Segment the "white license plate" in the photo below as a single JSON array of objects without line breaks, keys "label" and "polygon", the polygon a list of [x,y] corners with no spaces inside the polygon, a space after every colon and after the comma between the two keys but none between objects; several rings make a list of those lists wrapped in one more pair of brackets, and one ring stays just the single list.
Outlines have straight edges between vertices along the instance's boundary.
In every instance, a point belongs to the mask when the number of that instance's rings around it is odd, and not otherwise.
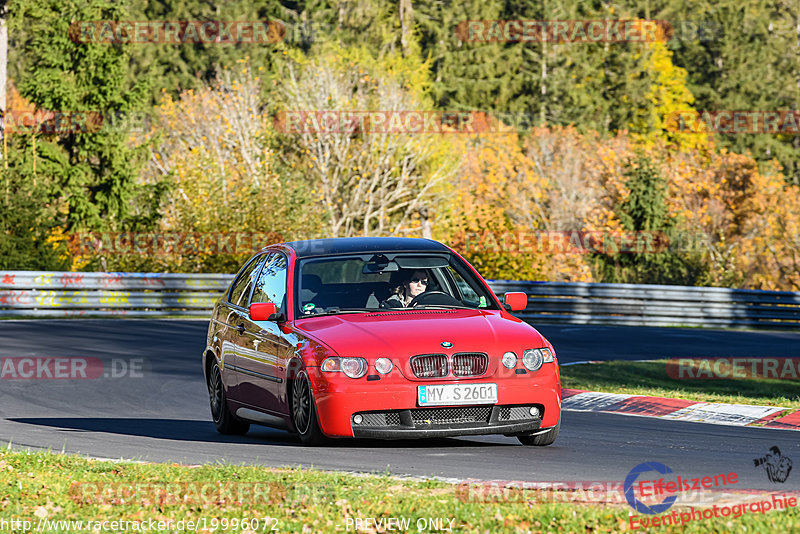
[{"label": "white license plate", "polygon": [[447,405],[478,404],[492,404],[497,403],[497,385],[493,383],[482,383],[478,384],[462,384],[428,385],[418,386],[418,402],[420,406]]}]

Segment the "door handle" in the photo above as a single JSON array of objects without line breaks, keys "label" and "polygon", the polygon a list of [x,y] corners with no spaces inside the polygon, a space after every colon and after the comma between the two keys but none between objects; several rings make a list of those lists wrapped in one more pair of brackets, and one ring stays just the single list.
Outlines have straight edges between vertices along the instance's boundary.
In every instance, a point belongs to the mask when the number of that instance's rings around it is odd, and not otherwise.
[{"label": "door handle", "polygon": [[236,328],[239,334],[242,335],[245,333],[245,327],[243,323],[239,323]]}]

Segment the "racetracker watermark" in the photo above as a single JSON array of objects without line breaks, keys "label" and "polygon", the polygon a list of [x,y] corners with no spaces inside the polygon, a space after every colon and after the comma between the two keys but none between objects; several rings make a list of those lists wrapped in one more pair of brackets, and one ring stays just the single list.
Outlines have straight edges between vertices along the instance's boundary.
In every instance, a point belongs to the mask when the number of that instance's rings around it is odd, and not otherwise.
[{"label": "racetracker watermark", "polygon": [[283,502],[287,496],[287,488],[282,484],[270,482],[159,482],[133,483],[73,482],[68,492],[69,497],[79,505],[102,505],[129,504],[143,506],[169,506],[181,504],[194,506],[245,505],[263,504],[272,505]]},{"label": "racetracker watermark", "polygon": [[92,133],[100,131],[104,121],[101,113],[93,111],[57,111],[35,110],[8,110],[5,115],[5,131],[16,134],[32,134],[36,133],[51,134],[84,133]]},{"label": "racetracker watermark", "polygon": [[469,43],[504,42],[536,43],[541,42],[562,43],[664,42],[669,41],[705,42],[719,40],[723,35],[722,27],[713,21],[679,20],[674,21],[656,20],[469,20],[460,22],[456,27],[456,36],[460,41]]},{"label": "racetracker watermark", "polygon": [[463,253],[544,254],[650,254],[698,250],[705,239],[701,234],[693,234],[679,233],[671,237],[663,232],[596,230],[598,231],[537,231],[493,232],[486,230],[482,232],[462,232],[453,239],[453,243],[463,243]]},{"label": "racetracker watermark", "polygon": [[273,44],[284,39],[286,32],[284,25],[278,21],[145,21],[121,21],[102,20],[98,21],[76,21],[69,26],[69,36],[72,41],[79,43],[102,43],[109,44],[132,43],[156,43],[179,44],[187,43],[230,44],[244,43],[259,44]]},{"label": "racetracker watermark", "polygon": [[780,134],[795,135],[800,134],[800,111],[784,110],[772,111],[740,110],[694,111],[675,111],[667,117],[666,124],[667,129],[674,132],[690,134],[716,133],[731,134]]},{"label": "racetracker watermark", "polygon": [[50,134],[55,135],[78,134],[86,134],[117,131],[122,132],[147,132],[151,122],[149,114],[143,112],[123,111],[69,111],[35,110],[7,110],[5,116],[5,131],[11,134]]},{"label": "racetracker watermark", "polygon": [[0,518],[0,532],[66,532],[71,533],[84,532],[125,532],[129,531],[142,532],[203,532],[228,531],[255,532],[278,531],[279,520],[270,516],[221,518],[213,517],[199,517],[195,519],[184,519],[176,520],[170,519],[106,520],[94,520],[90,519],[72,520],[50,519],[45,516],[39,516],[39,521],[14,518]]},{"label": "racetracker watermark", "polygon": [[0,361],[0,379],[7,380],[61,380],[142,378],[150,364],[142,358],[123,359],[115,358],[106,361],[93,357],[2,357]]},{"label": "racetracker watermark", "polygon": [[442,134],[450,133],[463,134],[509,134],[529,131],[539,124],[539,116],[526,113],[502,112],[479,110],[467,111],[403,110],[285,110],[277,113],[273,120],[276,131],[288,134]]},{"label": "racetracker watermark", "polygon": [[678,358],[670,359],[666,364],[666,373],[670,378],[683,380],[705,379],[790,379],[795,380],[800,379],[800,358],[730,358],[718,357],[716,358]]},{"label": "racetracker watermark", "polygon": [[463,42],[541,42],[564,43],[647,42],[663,42],[669,39],[673,32],[672,27],[668,22],[660,20],[469,20],[460,22],[456,28],[456,36]]},{"label": "racetracker watermark", "polygon": [[616,481],[543,481],[539,482],[517,481],[486,481],[484,482],[466,482],[459,484],[456,488],[457,498],[463,502],[492,504],[525,502],[534,503],[576,502],[585,503],[611,503],[622,504],[626,503],[622,482]]},{"label": "racetracker watermark", "polygon": [[96,255],[100,254],[161,256],[174,254],[178,255],[221,254],[251,254],[270,244],[284,242],[284,237],[279,233],[222,232],[166,232],[162,233],[146,232],[87,232],[71,234],[68,245],[74,255]]}]

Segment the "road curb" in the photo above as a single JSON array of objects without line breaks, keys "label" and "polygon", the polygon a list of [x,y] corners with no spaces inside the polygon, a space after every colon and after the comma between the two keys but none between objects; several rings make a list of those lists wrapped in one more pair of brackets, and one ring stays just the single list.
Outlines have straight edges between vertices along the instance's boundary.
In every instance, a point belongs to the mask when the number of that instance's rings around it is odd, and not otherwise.
[{"label": "road curb", "polygon": [[570,411],[616,413],[627,415],[661,418],[675,420],[734,426],[752,426],[775,429],[800,431],[800,410],[781,407],[738,404],[712,403],[681,399],[609,393],[570,389],[562,389],[562,409]]}]

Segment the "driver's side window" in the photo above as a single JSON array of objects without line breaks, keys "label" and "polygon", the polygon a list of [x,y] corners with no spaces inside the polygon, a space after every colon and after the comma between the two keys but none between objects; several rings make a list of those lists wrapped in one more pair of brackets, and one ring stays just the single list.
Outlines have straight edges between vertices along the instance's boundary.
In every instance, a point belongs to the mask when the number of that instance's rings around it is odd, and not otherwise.
[{"label": "driver's side window", "polygon": [[286,295],[287,271],[288,262],[286,256],[280,253],[273,253],[269,257],[255,284],[255,288],[251,303],[273,302],[281,310],[284,308]]},{"label": "driver's side window", "polygon": [[263,264],[267,254],[263,254],[259,257],[254,259],[243,269],[233,285],[229,297],[229,302],[234,305],[243,308],[247,308],[247,303],[251,293],[255,276],[258,272],[258,268]]}]

